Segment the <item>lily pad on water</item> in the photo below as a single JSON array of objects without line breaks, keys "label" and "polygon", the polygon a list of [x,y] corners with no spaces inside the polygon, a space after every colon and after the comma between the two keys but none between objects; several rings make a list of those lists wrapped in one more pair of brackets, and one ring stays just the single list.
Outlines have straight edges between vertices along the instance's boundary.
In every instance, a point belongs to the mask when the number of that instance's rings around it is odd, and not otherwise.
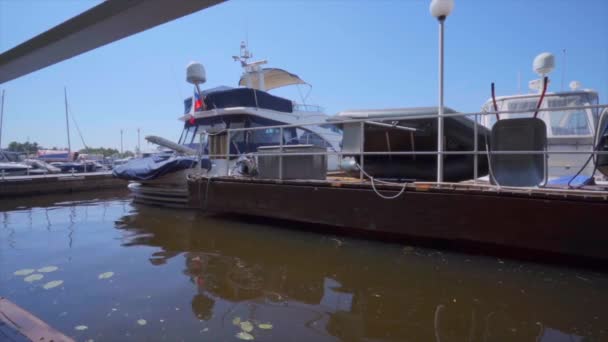
[{"label": "lily pad on water", "polygon": [[245,322],[241,322],[240,325],[241,329],[246,332],[251,332],[253,329],[254,328],[252,323],[251,323],[247,321],[243,321]]},{"label": "lily pad on water", "polygon": [[60,285],[64,283],[63,282],[62,280],[55,280],[47,283],[42,287],[45,289],[51,289]]},{"label": "lily pad on water", "polygon": [[83,331],[88,329],[89,328],[85,325],[79,325],[74,328],[74,329],[79,331]]},{"label": "lily pad on water", "polygon": [[273,325],[269,323],[261,323],[263,324],[258,324],[258,326],[260,329],[269,330],[273,328]]},{"label": "lily pad on water", "polygon": [[37,281],[43,278],[44,276],[41,274],[33,274],[24,278],[24,281],[28,282],[32,282]]},{"label": "lily pad on water", "polygon": [[14,272],[14,275],[21,276],[25,276],[30,274],[34,272],[36,270],[32,269],[22,269]]},{"label": "lily pad on water", "polygon": [[142,326],[147,324],[147,321],[144,319],[139,319],[137,322],[138,324]]},{"label": "lily pad on water", "polygon": [[98,277],[98,279],[106,279],[111,278],[114,274],[114,272],[105,272],[101,274]]},{"label": "lily pad on water", "polygon": [[235,317],[232,321],[233,325],[239,325],[241,321],[240,318],[241,317],[236,316],[238,317]]},{"label": "lily pad on water", "polygon": [[37,270],[37,272],[46,273],[53,272],[57,270],[59,268],[56,266],[45,266],[47,267],[43,267]]},{"label": "lily pad on water", "polygon": [[254,340],[254,336],[246,332],[238,332],[240,333],[236,334],[236,337],[242,340]]}]

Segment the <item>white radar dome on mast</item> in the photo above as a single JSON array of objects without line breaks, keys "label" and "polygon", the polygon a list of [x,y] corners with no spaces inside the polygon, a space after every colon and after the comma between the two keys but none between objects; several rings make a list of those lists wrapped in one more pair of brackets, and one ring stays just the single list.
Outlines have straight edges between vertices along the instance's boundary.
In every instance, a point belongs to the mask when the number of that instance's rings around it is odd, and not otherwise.
[{"label": "white radar dome on mast", "polygon": [[206,74],[204,66],[200,63],[196,62],[190,62],[187,67],[187,82],[196,85],[202,84],[206,82]]},{"label": "white radar dome on mast", "polygon": [[543,52],[535,57],[533,64],[533,70],[540,76],[546,76],[554,70],[555,66],[555,58],[553,54],[547,52]]}]

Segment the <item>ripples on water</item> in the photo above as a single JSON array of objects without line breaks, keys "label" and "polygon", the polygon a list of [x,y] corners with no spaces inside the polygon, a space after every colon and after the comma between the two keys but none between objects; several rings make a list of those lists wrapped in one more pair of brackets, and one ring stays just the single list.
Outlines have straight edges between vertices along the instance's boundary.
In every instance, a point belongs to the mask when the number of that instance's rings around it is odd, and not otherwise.
[{"label": "ripples on water", "polygon": [[[608,277],[604,274],[418,248],[402,245],[351,239],[339,236],[285,229],[289,224],[205,216],[193,211],[165,209],[135,205],[123,194],[53,196],[0,202],[0,294],[30,311],[56,328],[80,341],[152,341],[237,340],[236,334],[243,330],[238,321],[252,323],[254,340],[267,341],[608,341]],[[45,266],[58,266],[58,270],[44,274],[44,279],[29,283],[12,272],[25,268],[38,269]],[[44,289],[43,284],[58,280],[64,283],[54,288]],[[114,272],[108,279],[99,279],[104,272]],[[87,330],[74,330],[81,325],[87,326]]]}]

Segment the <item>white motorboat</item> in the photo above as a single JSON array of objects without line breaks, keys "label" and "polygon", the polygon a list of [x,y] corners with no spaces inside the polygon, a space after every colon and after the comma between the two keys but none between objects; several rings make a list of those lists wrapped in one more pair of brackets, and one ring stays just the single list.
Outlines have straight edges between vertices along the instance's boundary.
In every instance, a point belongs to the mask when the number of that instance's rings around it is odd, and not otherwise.
[{"label": "white motorboat", "polygon": [[[157,201],[165,199],[172,203],[176,202],[183,203],[187,199],[186,178],[189,173],[202,172],[195,167],[201,165],[209,175],[226,175],[232,171],[238,160],[238,156],[256,152],[261,147],[283,144],[288,145],[307,144],[339,152],[342,135],[342,131],[331,124],[310,125],[295,127],[299,125],[325,122],[330,117],[318,106],[299,103],[268,93],[272,90],[289,86],[309,85],[298,76],[285,70],[276,68],[262,68],[266,61],[248,61],[252,56],[243,41],[240,48],[240,56],[234,56],[244,70],[237,87],[218,87],[202,91],[198,87],[206,81],[205,69],[200,63],[190,63],[187,72],[187,80],[195,85],[194,96],[185,100],[185,114],[179,118],[185,125],[177,144],[158,137],[146,137],[150,141],[175,151],[172,155],[164,153],[146,158],[138,158],[115,168],[114,175],[135,182],[129,186],[138,200]],[[227,135],[223,132],[227,129],[260,127],[264,129],[239,132],[230,136],[230,158],[207,158],[211,154],[215,155],[228,152]],[[338,156],[331,156],[328,160],[328,169],[338,170]],[[275,125],[294,125],[294,127],[279,129]],[[198,155],[206,156],[199,164]]]},{"label": "white motorboat", "polygon": [[[599,101],[598,93],[590,89],[582,89],[580,83],[576,81],[570,82],[570,91],[545,92],[544,99],[542,92],[543,88],[542,79],[530,81],[529,85],[533,93],[494,97],[487,100],[482,108],[482,112],[491,112],[498,111],[499,115],[484,115],[481,119],[481,124],[490,129],[497,121],[497,116],[500,120],[507,119],[532,117],[536,112],[538,118],[545,122],[547,130],[548,176],[549,182],[559,179],[568,180],[579,173],[587,178],[594,174],[598,180],[604,177],[599,173],[594,173],[596,163],[587,152],[591,152],[598,147],[606,128],[606,121],[601,118],[608,115],[608,111],[601,112],[599,108],[592,108],[598,105]],[[549,65],[542,75],[546,75],[553,69],[554,57],[546,52],[536,57],[534,65]],[[575,153],[551,153],[555,151],[567,151]],[[518,111],[518,113],[502,113],[506,111]],[[496,104],[494,108],[494,99]]]}]

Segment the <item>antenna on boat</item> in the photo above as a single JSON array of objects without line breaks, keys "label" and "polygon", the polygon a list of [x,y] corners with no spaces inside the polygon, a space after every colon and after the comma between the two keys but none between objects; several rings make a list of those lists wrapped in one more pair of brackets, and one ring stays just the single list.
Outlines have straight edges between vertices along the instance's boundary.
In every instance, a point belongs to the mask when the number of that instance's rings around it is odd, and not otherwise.
[{"label": "antenna on boat", "polygon": [[[254,88],[260,90],[265,90],[265,84],[264,73],[260,65],[266,64],[268,60],[262,60],[253,62],[249,62],[249,59],[253,57],[253,56],[248,49],[246,41],[242,41],[240,47],[240,56],[232,56],[234,61],[239,61],[241,65],[244,70],[243,75],[246,81],[246,86],[249,88]],[[253,80],[256,76],[258,83],[257,87],[253,87]]]},{"label": "antenna on boat", "polygon": [[563,54],[563,63],[561,79],[561,91],[564,91],[564,84],[566,69],[566,50],[565,48],[562,50]]},{"label": "antenna on boat", "polygon": [[518,83],[518,94],[521,94],[521,71],[518,71],[517,75]]},{"label": "antenna on boat", "polygon": [[0,152],[2,151],[1,147],[2,139],[2,129],[3,121],[4,105],[5,91],[3,88],[2,93],[0,108]]},{"label": "antenna on boat", "polygon": [[64,86],[64,99],[65,109],[66,127],[67,131],[68,151],[68,158],[70,158],[71,151],[70,132],[69,128],[68,109],[67,91],[67,87]]}]

